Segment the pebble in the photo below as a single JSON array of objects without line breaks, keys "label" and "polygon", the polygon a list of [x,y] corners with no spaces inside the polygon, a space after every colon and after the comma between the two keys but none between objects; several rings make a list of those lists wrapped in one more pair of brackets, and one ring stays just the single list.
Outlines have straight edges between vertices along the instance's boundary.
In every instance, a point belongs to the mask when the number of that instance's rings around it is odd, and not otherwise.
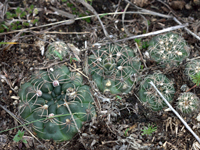
[{"label": "pebble", "polygon": [[82,136],[87,137],[89,135],[86,133],[82,133]]},{"label": "pebble", "polygon": [[18,86],[15,86],[14,89],[15,91],[19,89]]},{"label": "pebble", "polygon": [[163,146],[162,145],[164,144],[160,141],[159,140],[159,145]]},{"label": "pebble", "polygon": [[193,7],[189,4],[186,4],[185,7],[188,11],[189,10]]},{"label": "pebble", "polygon": [[199,113],[196,119],[198,120],[196,121],[200,121],[200,113]]}]

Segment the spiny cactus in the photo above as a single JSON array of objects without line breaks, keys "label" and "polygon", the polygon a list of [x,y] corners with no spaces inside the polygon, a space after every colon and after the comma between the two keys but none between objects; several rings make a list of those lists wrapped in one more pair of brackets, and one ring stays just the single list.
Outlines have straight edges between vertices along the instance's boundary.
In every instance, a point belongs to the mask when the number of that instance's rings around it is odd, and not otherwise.
[{"label": "spiny cactus", "polygon": [[183,93],[178,97],[177,102],[177,107],[182,113],[189,114],[193,112],[195,112],[199,110],[199,99],[196,95],[196,94],[190,92],[187,92]]},{"label": "spiny cactus", "polygon": [[51,59],[49,60],[54,59],[61,59],[61,60],[67,56],[69,51],[69,49],[65,43],[61,41],[56,41],[52,43],[48,45],[48,46],[47,50],[45,54],[46,58]]},{"label": "spiny cactus", "polygon": [[200,59],[192,59],[194,60],[189,60],[191,61],[187,62],[185,69],[185,73],[188,78],[188,79],[192,80],[192,77],[196,75],[198,75],[196,74],[200,72]]},{"label": "spiny cactus", "polygon": [[160,96],[149,82],[152,81],[158,89],[167,100],[167,101],[171,102],[173,99],[173,98],[175,91],[173,84],[173,82],[169,80],[166,76],[158,72],[157,72],[152,75],[149,75],[146,77],[144,79],[140,84],[139,95],[140,100],[153,110],[156,111],[161,110],[166,104]]},{"label": "spiny cactus", "polygon": [[127,93],[130,91],[134,84],[134,83],[137,79],[137,78],[141,64],[140,60],[136,57],[133,50],[126,46],[122,47],[119,46],[114,44],[110,44],[94,51],[93,50],[93,55],[90,55],[88,59],[89,73],[92,77],[100,91],[104,93],[110,93],[114,94]]},{"label": "spiny cactus", "polygon": [[[29,122],[41,119],[38,121],[33,123],[33,129],[36,134],[39,138],[46,139],[52,139],[58,141],[69,140],[77,133],[77,129],[80,129],[82,125],[82,122],[90,120],[95,113],[95,109],[93,105],[93,98],[91,94],[90,89],[87,85],[82,85],[82,76],[78,73],[74,72],[70,72],[68,68],[64,65],[59,67],[55,67],[53,71],[37,71],[32,77],[30,81],[22,85],[20,91],[19,89],[19,94],[21,102],[19,105],[19,112],[22,118]],[[53,117],[58,116],[60,117]]]},{"label": "spiny cactus", "polygon": [[171,68],[171,66],[178,66],[183,60],[189,56],[189,48],[183,38],[177,34],[171,33],[172,32],[160,35],[153,37],[151,41],[149,43],[148,51],[151,58],[159,64],[161,64],[161,67],[166,67],[168,64]]}]

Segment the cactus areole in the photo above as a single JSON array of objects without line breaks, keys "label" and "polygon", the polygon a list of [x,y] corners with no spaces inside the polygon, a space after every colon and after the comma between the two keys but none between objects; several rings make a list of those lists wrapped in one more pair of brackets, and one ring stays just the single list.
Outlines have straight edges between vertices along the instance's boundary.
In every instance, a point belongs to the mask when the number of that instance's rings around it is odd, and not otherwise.
[{"label": "cactus areole", "polygon": [[113,44],[110,44],[94,51],[93,50],[93,54],[88,57],[88,62],[89,74],[91,74],[92,78],[95,82],[100,91],[104,93],[107,92],[112,94],[116,94],[127,93],[130,91],[137,79],[137,77],[141,64],[140,59],[136,58],[133,50],[126,46],[125,47],[121,47],[117,45]]},{"label": "cactus areole", "polygon": [[34,131],[39,138],[46,139],[52,139],[58,141],[70,140],[78,131],[82,126],[82,122],[91,120],[92,116],[95,115],[95,109],[93,105],[93,98],[90,92],[90,88],[87,86],[82,84],[82,76],[78,73],[74,72],[70,72],[68,68],[64,65],[59,67],[54,68],[53,71],[37,71],[32,77],[30,81],[22,85],[20,91],[19,89],[19,94],[21,101],[19,105],[19,112],[22,118],[29,122],[37,121],[31,124]]}]

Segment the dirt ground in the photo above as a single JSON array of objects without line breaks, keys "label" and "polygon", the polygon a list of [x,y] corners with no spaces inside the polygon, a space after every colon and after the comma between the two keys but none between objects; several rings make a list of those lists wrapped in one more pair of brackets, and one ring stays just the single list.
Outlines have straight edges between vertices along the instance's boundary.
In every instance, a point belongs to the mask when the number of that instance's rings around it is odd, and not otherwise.
[{"label": "dirt ground", "polygon": [[[184,24],[188,23],[188,28],[195,34],[200,36],[200,0],[187,0],[183,1],[173,0],[134,0],[130,1],[124,0],[93,0],[88,2],[98,14],[113,13],[109,15],[102,15],[100,18],[109,37],[107,37],[97,17],[93,16],[86,19],[72,19],[87,16],[94,15],[90,10],[78,1],[68,0],[66,2],[61,0],[25,0],[21,1],[15,0],[10,1],[1,1],[0,14],[0,22],[5,21],[10,21],[4,13],[9,12],[14,13],[17,7],[24,8],[28,8],[33,4],[34,8],[38,8],[38,13],[34,16],[30,16],[31,19],[38,18],[38,22],[32,26],[22,27],[22,29],[6,30],[0,33],[0,41],[9,42],[18,42],[14,43],[1,44],[0,49],[0,103],[2,107],[0,109],[0,131],[12,129],[4,132],[0,132],[0,148],[6,150],[27,149],[72,150],[137,150],[141,149],[154,150],[183,150],[200,149],[200,145],[190,132],[184,126],[178,118],[170,111],[165,111],[166,108],[158,112],[154,112],[142,104],[138,99],[136,95],[139,83],[128,96],[121,95],[122,99],[113,99],[109,102],[95,98],[99,103],[99,108],[96,108],[97,112],[97,116],[92,121],[84,123],[80,134],[76,134],[72,140],[63,142],[57,143],[52,140],[48,141],[42,140],[37,141],[22,127],[11,129],[20,125],[7,110],[14,114],[18,119],[22,119],[18,115],[18,105],[20,101],[18,96],[18,92],[20,85],[26,82],[34,71],[43,68],[48,68],[52,66],[64,63],[69,63],[69,59],[48,61],[42,53],[42,49],[44,49],[44,54],[49,43],[59,40],[72,44],[76,47],[81,50],[81,62],[76,64],[79,69],[84,70],[84,63],[85,56],[89,54],[95,49],[96,45],[100,45],[112,41],[116,41],[120,44],[125,44],[135,48],[135,39],[125,39],[135,35],[140,35],[164,29],[170,27],[178,25],[178,23],[171,19],[149,13],[145,14],[125,13],[130,11],[135,12],[143,9],[158,13],[172,16]],[[182,92],[180,88],[185,84],[189,87],[194,86],[191,82],[187,80],[183,72],[185,66],[186,60],[178,67],[163,69],[150,60],[146,59],[146,66],[142,75],[151,74],[158,69],[175,82],[174,86],[176,91],[172,104],[175,108],[177,96]],[[200,48],[199,40],[182,28],[172,32],[182,35],[187,42],[191,50],[189,58],[198,57]],[[200,123],[196,120],[197,114],[193,114],[188,116],[183,116],[185,120],[198,136],[200,136]],[[28,143],[14,142],[13,137],[17,134],[18,130],[25,131],[24,137]],[[157,127],[157,130],[150,135],[142,135],[142,129],[150,124]],[[144,36],[141,41],[144,42],[150,40],[153,36]],[[191,90],[199,96],[199,86]],[[141,55],[148,49],[141,48]],[[71,19],[71,21],[59,23],[61,21]],[[122,14],[116,12],[124,12],[124,19]],[[84,83],[88,84],[86,78]],[[26,15],[23,19],[27,20]]]}]

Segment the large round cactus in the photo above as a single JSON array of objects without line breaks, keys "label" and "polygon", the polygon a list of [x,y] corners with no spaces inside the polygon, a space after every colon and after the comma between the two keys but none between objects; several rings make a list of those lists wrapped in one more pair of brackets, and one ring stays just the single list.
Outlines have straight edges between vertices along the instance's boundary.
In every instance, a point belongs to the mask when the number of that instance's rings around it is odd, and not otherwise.
[{"label": "large round cactus", "polygon": [[61,60],[67,56],[69,51],[69,49],[67,45],[62,41],[56,41],[48,45],[47,50],[45,54],[46,58],[51,59],[61,59]]},{"label": "large round cactus", "polygon": [[126,46],[125,47],[121,47],[117,45],[113,44],[111,44],[96,50],[95,53],[93,50],[93,55],[90,55],[88,59],[89,73],[92,77],[100,91],[104,93],[106,92],[114,94],[128,93],[131,89],[133,87],[134,83],[137,80],[137,76],[141,65],[140,59],[136,58],[133,50]]},{"label": "large round cactus", "polygon": [[37,71],[32,77],[30,81],[22,85],[20,91],[19,89],[19,94],[21,101],[19,105],[19,111],[22,118],[29,122],[39,120],[33,123],[33,129],[36,134],[39,138],[46,139],[52,139],[57,141],[70,140],[77,132],[81,127],[83,122],[90,120],[93,115],[95,115],[95,109],[93,105],[93,98],[90,92],[90,88],[87,86],[82,84],[82,76],[78,73],[74,72],[70,72],[68,68],[64,65],[59,67],[54,68],[54,71]]},{"label": "large round cactus", "polygon": [[148,51],[151,58],[152,59],[158,63],[161,64],[161,67],[166,67],[167,65],[172,66],[178,66],[183,60],[189,56],[189,48],[183,38],[177,34],[171,33],[172,32],[160,35],[153,37],[151,41],[149,43]]},{"label": "large round cactus", "polygon": [[149,75],[146,77],[144,79],[140,84],[139,95],[140,100],[153,110],[156,111],[161,110],[166,104],[160,96],[156,91],[153,86],[148,82],[152,81],[155,84],[158,89],[162,94],[169,102],[173,100],[173,98],[175,91],[173,84],[173,82],[169,80],[166,76],[158,72],[157,72],[152,75]]}]

